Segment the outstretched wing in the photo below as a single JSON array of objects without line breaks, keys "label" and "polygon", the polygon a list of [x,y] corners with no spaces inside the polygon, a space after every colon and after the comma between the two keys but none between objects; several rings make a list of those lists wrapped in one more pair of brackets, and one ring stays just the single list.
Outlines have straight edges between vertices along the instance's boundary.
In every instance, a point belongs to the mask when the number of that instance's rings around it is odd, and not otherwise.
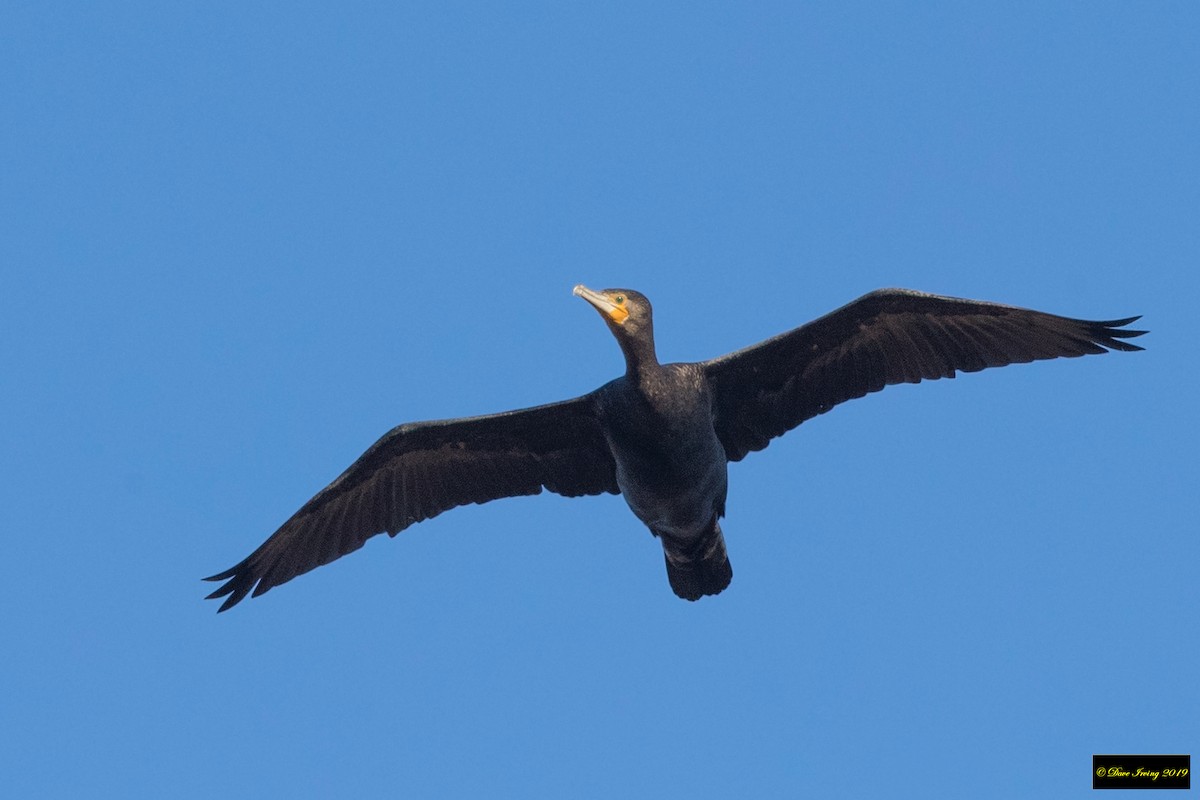
[{"label": "outstretched wing", "polygon": [[227,597],[219,610],[224,612],[252,592],[255,597],[295,577],[360,548],[368,538],[385,531],[392,536],[411,525],[458,506],[513,496],[539,494],[543,488],[565,496],[618,493],[614,463],[595,413],[591,394],[573,400],[488,416],[400,425],[381,438],[339,477],[309,501],[248,557],[233,567],[205,580],[226,582],[208,599]]},{"label": "outstretched wing", "polygon": [[716,431],[731,462],[767,446],[770,440],[843,402],[900,382],[914,383],[1016,363],[1105,352],[1109,349],[1132,351],[1144,349],[1121,340],[1141,335],[1144,331],[1122,329],[1140,317],[1106,321],[1079,320],[999,304],[933,295],[902,289],[885,289],[872,292],[817,320],[753,346],[701,364],[714,391]]}]

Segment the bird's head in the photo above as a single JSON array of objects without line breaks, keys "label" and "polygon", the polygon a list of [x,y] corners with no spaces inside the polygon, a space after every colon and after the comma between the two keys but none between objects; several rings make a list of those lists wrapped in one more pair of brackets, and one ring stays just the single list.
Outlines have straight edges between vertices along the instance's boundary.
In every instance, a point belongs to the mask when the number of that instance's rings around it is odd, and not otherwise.
[{"label": "bird's head", "polygon": [[576,285],[573,292],[587,301],[597,310],[617,339],[631,364],[635,361],[645,361],[649,355],[650,363],[654,363],[652,308],[648,299],[639,292],[628,289],[613,288],[596,291],[581,285]]},{"label": "bird's head", "polygon": [[581,285],[574,286],[573,294],[582,297],[596,309],[618,337],[625,335],[635,335],[638,330],[650,326],[652,317],[651,305],[645,296],[634,290],[614,288],[597,291]]}]

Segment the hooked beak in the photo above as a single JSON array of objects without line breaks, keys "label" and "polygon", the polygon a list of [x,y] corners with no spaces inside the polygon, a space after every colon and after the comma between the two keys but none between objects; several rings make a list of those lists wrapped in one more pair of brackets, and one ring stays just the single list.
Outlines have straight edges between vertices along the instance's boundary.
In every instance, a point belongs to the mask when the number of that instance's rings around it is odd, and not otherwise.
[{"label": "hooked beak", "polygon": [[628,317],[629,313],[627,308],[616,304],[604,294],[590,289],[581,284],[574,287],[573,294],[583,298],[599,311],[606,319],[618,324],[623,324]]}]

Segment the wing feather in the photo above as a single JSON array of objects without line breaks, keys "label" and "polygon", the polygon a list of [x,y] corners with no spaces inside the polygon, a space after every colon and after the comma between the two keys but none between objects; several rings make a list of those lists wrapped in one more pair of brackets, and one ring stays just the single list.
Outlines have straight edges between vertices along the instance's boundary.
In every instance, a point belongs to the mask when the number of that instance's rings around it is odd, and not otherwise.
[{"label": "wing feather", "polygon": [[393,536],[411,525],[461,505],[541,492],[543,488],[568,497],[618,491],[613,460],[596,415],[591,394],[570,401],[488,416],[401,425],[382,437],[337,479],[311,499],[258,548],[239,564],[205,580],[225,582],[209,598],[226,598],[219,611],[227,610],[250,594],[255,596],[360,548],[372,536],[385,532]]},{"label": "wing feather", "polygon": [[1140,317],[1101,321],[1075,319],[999,304],[933,295],[899,288],[874,291],[815,321],[742,350],[701,364],[714,392],[716,429],[730,461],[765,447],[771,439],[844,402],[898,383],[954,377],[956,373],[1052,358],[1143,349],[1124,340],[1146,332],[1125,328]]}]

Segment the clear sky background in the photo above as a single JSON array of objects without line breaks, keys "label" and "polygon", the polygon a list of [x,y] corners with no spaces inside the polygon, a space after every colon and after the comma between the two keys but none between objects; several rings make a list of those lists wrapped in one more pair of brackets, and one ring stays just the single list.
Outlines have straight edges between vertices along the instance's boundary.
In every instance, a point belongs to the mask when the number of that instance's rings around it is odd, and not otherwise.
[{"label": "clear sky background", "polygon": [[[0,771],[10,797],[1055,797],[1089,797],[1091,753],[1200,751],[1196,302],[1200,284],[1200,10],[1196,3],[622,3],[14,3],[0,11],[0,521],[4,550]],[[218,615],[200,578],[236,563],[393,424],[519,408],[583,394],[623,370],[619,349],[592,309],[569,292],[577,284],[636,287],[654,300],[662,360],[704,360],[798,325],[879,286],[901,286],[1099,319],[1145,314],[1147,352],[1024,365],[883,392],[836,408],[732,467],[726,533],[736,577],[727,593],[692,604],[670,593],[659,546],[616,496],[568,500],[548,494],[455,510]]]}]

